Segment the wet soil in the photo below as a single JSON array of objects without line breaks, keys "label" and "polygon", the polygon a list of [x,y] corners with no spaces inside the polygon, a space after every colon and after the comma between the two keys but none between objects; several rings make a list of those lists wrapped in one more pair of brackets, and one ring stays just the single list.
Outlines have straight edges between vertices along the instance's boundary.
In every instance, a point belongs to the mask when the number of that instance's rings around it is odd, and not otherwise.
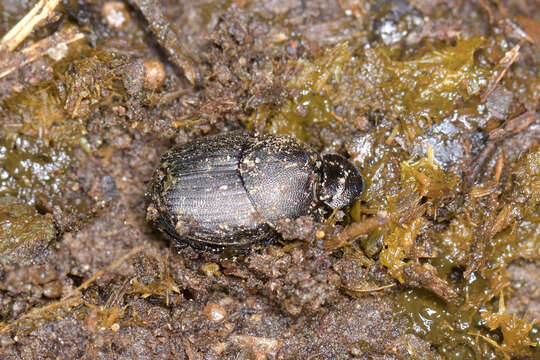
[{"label": "wet soil", "polygon": [[[360,1],[242,0],[174,1],[130,0],[125,2],[66,0],[13,53],[73,26],[85,37],[69,44],[64,56],[45,55],[0,78],[0,359],[460,359],[539,358],[540,331],[540,150],[540,4],[536,1]],[[205,135],[240,130],[291,134],[322,152],[339,152],[358,164],[367,186],[360,200],[321,225],[308,217],[278,224],[282,238],[266,247],[235,254],[204,252],[166,238],[147,221],[145,195],[160,158],[170,147]],[[34,3],[4,0],[0,1],[0,33],[5,34],[27,13]],[[10,53],[0,52],[0,69],[5,69]]]}]

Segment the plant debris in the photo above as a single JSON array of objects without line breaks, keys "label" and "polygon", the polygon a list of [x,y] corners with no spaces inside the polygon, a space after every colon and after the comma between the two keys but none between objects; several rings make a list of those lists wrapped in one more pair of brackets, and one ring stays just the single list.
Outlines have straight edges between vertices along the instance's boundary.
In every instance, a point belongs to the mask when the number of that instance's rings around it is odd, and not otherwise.
[{"label": "plant debris", "polygon": [[[283,359],[404,358],[441,359],[539,358],[540,195],[540,51],[540,9],[534,1],[476,2],[373,0],[193,1],[117,0],[75,1],[37,0],[29,3],[0,0],[0,118],[0,358],[77,358],[83,353],[92,358]],[[274,224],[280,236],[274,243],[240,254],[201,252],[162,237],[145,219],[145,192],[161,155],[171,147],[205,135],[242,129],[260,133],[282,133],[295,136],[323,153],[341,153],[360,168],[366,189],[356,202],[320,221],[310,216]]]}]

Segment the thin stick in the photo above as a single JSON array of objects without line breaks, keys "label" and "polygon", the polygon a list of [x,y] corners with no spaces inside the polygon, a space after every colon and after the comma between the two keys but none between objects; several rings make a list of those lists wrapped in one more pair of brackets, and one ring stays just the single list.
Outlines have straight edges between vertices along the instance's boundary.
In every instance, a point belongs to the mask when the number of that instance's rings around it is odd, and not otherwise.
[{"label": "thin stick", "polygon": [[80,286],[70,292],[59,300],[45,306],[31,309],[31,310],[24,314],[19,318],[7,324],[0,328],[0,333],[7,333],[25,320],[44,312],[53,310],[62,306],[71,307],[78,306],[81,302],[81,292],[87,288],[100,277],[104,275],[105,273],[113,270],[133,256],[137,253],[148,248],[146,247],[136,247],[121,257],[104,268],[99,270],[89,278],[83,282]]},{"label": "thin stick", "polygon": [[147,248],[145,247],[136,247],[121,257],[104,268],[100,269],[96,273],[86,280],[78,287],[70,292],[65,296],[61,299],[66,299],[74,295],[79,294],[82,290],[86,290],[95,280],[102,276],[106,273],[114,269],[126,261],[137,253]]},{"label": "thin stick", "polygon": [[501,151],[498,156],[498,157],[495,168],[494,181],[497,185],[499,183],[501,176],[504,163],[504,151]]},{"label": "thin stick", "polygon": [[128,3],[139,10],[148,23],[148,28],[154,35],[157,41],[165,51],[173,64],[183,70],[185,76],[191,84],[195,84],[200,81],[200,74],[197,66],[198,62],[197,57],[195,52],[188,48],[183,39],[180,29],[172,27],[169,21],[163,12],[161,6],[161,2],[156,0],[128,0]]},{"label": "thin stick", "polygon": [[494,78],[490,82],[480,97],[481,102],[483,103],[487,100],[488,96],[492,93],[496,86],[506,73],[511,65],[515,62],[519,54],[520,45],[515,45],[512,49],[505,53],[505,56],[499,61],[499,65],[501,68],[497,72]]},{"label": "thin stick", "polygon": [[351,224],[344,228],[341,232],[337,234],[333,237],[325,242],[325,247],[330,250],[336,249],[345,246],[356,238],[361,235],[366,234],[374,230],[387,222],[388,218],[388,214],[384,211],[379,211],[377,215],[361,222],[356,222]]},{"label": "thin stick", "polygon": [[0,59],[0,79],[10,74],[19,68],[33,61],[55,49],[65,47],[69,44],[80,39],[84,38],[84,34],[80,32],[74,27],[69,27],[57,32],[52,35],[29,46],[20,51]]},{"label": "thin stick", "polygon": [[33,30],[38,23],[45,19],[47,19],[54,10],[60,1],[61,0],[41,0],[4,36],[0,42],[0,53],[5,51],[10,52],[18,46]]},{"label": "thin stick", "polygon": [[523,113],[505,122],[504,126],[490,131],[489,136],[489,140],[500,140],[505,137],[516,134],[522,131],[536,121],[536,115],[534,109]]},{"label": "thin stick", "polygon": [[349,288],[344,288],[345,290],[358,293],[366,293],[375,292],[379,291],[396,286],[395,282],[394,284],[392,284],[384,285],[372,288],[355,289]]}]

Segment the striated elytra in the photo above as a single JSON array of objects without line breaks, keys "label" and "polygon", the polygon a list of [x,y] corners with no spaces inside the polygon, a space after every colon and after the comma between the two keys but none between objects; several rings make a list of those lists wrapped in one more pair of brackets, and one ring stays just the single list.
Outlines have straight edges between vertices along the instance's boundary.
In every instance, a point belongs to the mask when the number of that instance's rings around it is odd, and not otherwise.
[{"label": "striated elytra", "polygon": [[269,135],[258,137],[242,132],[234,132],[205,137],[173,148],[164,155],[160,166],[155,172],[150,190],[147,195],[148,199],[147,217],[162,231],[172,238],[202,249],[242,249],[267,242],[276,236],[274,227],[277,220],[310,215],[320,216],[327,209],[341,208],[353,202],[363,192],[363,182],[357,168],[345,158],[336,154],[322,156],[308,146],[290,137]]}]

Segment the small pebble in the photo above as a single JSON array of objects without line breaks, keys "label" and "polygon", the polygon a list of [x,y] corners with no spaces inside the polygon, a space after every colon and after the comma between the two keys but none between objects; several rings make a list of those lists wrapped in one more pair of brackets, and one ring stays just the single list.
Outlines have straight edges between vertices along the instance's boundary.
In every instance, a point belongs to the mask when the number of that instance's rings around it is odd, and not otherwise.
[{"label": "small pebble", "polygon": [[48,283],[43,286],[43,296],[52,299],[61,297],[62,293],[62,286],[61,282],[57,281],[53,281],[53,282]]},{"label": "small pebble", "polygon": [[156,59],[144,59],[143,62],[145,70],[145,74],[144,83],[145,87],[150,90],[155,90],[163,86],[164,81],[166,73],[165,72],[165,68],[162,62]]},{"label": "small pebble", "polygon": [[130,15],[128,10],[123,2],[119,1],[108,1],[103,4],[102,9],[102,13],[108,25],[113,28],[118,29],[123,29],[130,20]]},{"label": "small pebble", "polygon": [[212,302],[209,302],[205,307],[203,310],[203,314],[210,320],[216,322],[222,321],[222,320],[226,318],[227,314],[226,310],[220,305],[216,303]]},{"label": "small pebble", "polygon": [[202,265],[200,269],[202,273],[208,277],[220,276],[220,268],[218,264],[212,262],[210,263],[206,263]]}]

